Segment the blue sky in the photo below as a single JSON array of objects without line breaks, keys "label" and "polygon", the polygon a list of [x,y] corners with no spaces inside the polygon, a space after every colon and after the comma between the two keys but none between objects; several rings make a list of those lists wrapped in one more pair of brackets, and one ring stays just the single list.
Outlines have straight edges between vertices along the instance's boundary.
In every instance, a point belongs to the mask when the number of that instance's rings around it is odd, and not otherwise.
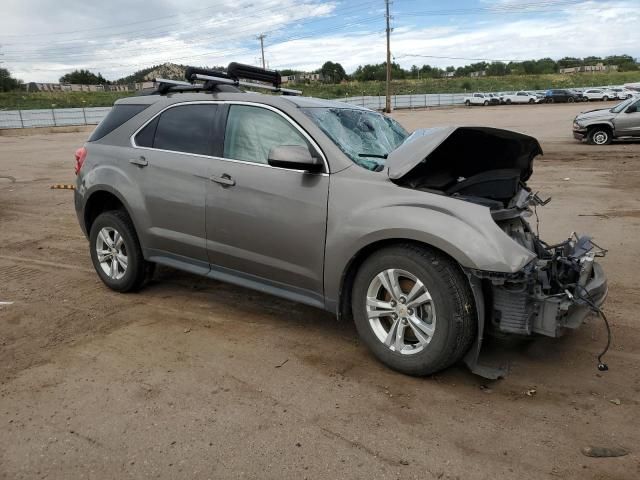
[{"label": "blue sky", "polygon": [[[115,79],[151,65],[167,62],[200,65],[225,65],[232,61],[258,64],[260,56],[258,34],[265,33],[265,56],[270,68],[317,69],[326,60],[339,61],[349,73],[360,64],[383,62],[385,57],[384,0],[190,0],[155,0],[151,3],[112,0],[99,7],[85,0],[3,0],[0,22],[0,62],[25,81],[55,81],[63,74],[76,68],[87,68],[101,72],[107,79]],[[442,67],[464,65],[477,59],[524,60],[529,58],[599,55],[627,53],[637,57],[640,53],[640,0],[452,0],[448,1],[394,0],[392,7],[392,52],[395,60],[406,67],[426,63]]]}]

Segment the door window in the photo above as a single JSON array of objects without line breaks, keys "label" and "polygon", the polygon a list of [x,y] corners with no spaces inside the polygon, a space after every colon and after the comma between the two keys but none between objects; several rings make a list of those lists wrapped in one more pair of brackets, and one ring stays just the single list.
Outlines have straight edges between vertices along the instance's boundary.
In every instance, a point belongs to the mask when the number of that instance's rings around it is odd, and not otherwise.
[{"label": "door window", "polygon": [[213,155],[213,130],[217,105],[211,104],[192,104],[173,107],[168,109],[158,116],[136,135],[135,140],[137,146],[187,153],[206,155]]},{"label": "door window", "polygon": [[223,154],[225,158],[263,164],[267,164],[270,150],[274,147],[286,145],[293,145],[309,147],[308,143],[302,134],[280,115],[265,108],[242,105],[230,105],[226,128]]}]

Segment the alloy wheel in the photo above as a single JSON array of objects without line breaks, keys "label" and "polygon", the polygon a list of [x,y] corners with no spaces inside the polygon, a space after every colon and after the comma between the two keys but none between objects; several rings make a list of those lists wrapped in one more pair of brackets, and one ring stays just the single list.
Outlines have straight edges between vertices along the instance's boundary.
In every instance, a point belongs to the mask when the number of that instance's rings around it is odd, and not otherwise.
[{"label": "alloy wheel", "polygon": [[118,231],[110,227],[103,227],[98,234],[95,247],[97,255],[98,261],[104,273],[112,279],[119,280],[123,278],[127,271],[128,259],[126,247],[123,237]]},{"label": "alloy wheel", "polygon": [[431,295],[422,282],[413,274],[407,271],[398,269],[388,269],[381,272],[371,281],[367,291],[366,307],[369,324],[377,338],[392,351],[406,355],[415,354],[425,349],[432,340],[436,326],[436,316],[435,309]]},{"label": "alloy wheel", "polygon": [[608,133],[604,131],[601,130],[594,133],[593,138],[593,142],[598,145],[603,145],[607,143],[608,139]]}]

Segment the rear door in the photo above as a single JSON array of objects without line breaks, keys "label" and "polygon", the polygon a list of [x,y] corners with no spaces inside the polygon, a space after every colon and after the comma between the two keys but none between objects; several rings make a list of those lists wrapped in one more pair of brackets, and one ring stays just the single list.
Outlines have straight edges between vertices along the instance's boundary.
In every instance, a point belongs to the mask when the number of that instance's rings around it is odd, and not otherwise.
[{"label": "rear door", "polygon": [[200,273],[208,271],[209,267],[206,246],[205,215],[206,190],[208,183],[208,175],[215,142],[214,123],[218,105],[210,103],[190,103],[171,106],[142,127],[133,137],[134,143],[129,167],[143,194],[146,214],[141,226],[148,257],[161,256],[189,263]]},{"label": "rear door", "polygon": [[252,104],[225,105],[226,127],[222,157],[211,162],[206,202],[207,246],[212,269],[221,274],[228,273],[290,292],[291,297],[321,306],[323,302],[323,270],[329,178],[326,163],[324,173],[310,173],[267,165],[267,158],[271,148],[282,145],[303,145],[311,149],[312,154],[322,156],[318,147],[294,121],[274,108]]}]

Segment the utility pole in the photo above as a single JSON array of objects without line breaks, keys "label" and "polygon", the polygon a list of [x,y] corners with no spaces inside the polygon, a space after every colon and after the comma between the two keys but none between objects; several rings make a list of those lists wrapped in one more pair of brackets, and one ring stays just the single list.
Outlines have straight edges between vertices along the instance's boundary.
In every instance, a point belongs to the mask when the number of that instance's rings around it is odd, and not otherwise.
[{"label": "utility pole", "polygon": [[265,69],[265,62],[264,49],[264,45],[263,41],[266,36],[265,34],[261,34],[257,37],[260,41],[261,48],[262,62],[262,68]]},{"label": "utility pole", "polygon": [[386,41],[387,45],[386,64],[386,96],[385,113],[391,113],[391,61],[390,38],[391,31],[390,24],[390,0],[385,0],[386,10]]}]

